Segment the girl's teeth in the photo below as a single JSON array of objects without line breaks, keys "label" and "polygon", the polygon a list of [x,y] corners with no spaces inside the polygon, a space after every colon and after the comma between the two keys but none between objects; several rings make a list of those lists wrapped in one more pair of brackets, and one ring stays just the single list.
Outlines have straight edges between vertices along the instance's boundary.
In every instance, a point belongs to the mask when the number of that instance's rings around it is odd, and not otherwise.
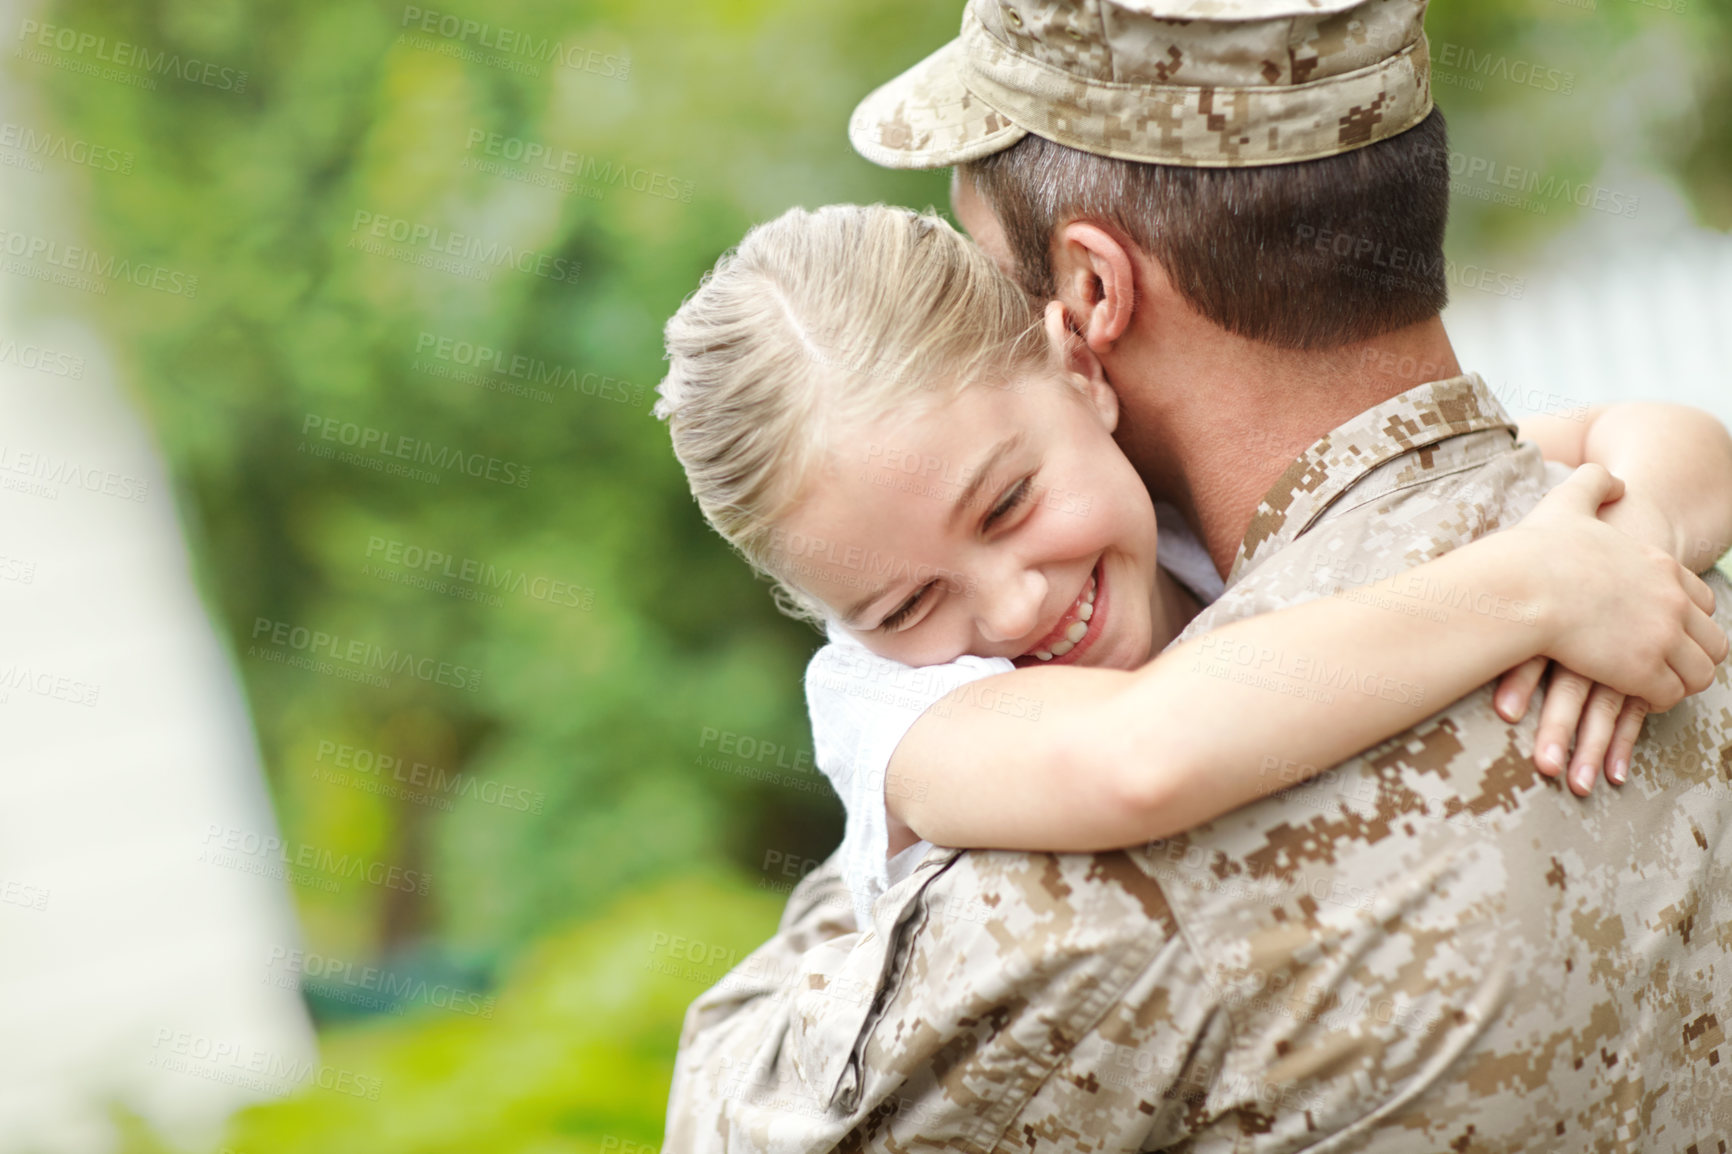
[{"label": "girl's teeth", "polygon": [[1087,634],[1088,623],[1092,618],[1097,588],[1095,577],[1091,576],[1077,609],[1077,618],[1067,629],[1059,641],[1051,645],[1050,650],[1037,650],[1031,655],[1042,661],[1048,661],[1066,654]]}]

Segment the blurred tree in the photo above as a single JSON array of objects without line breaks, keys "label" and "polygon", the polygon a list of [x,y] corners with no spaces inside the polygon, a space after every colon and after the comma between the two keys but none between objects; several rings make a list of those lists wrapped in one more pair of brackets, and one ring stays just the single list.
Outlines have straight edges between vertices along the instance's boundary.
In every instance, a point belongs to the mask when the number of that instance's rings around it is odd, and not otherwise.
[{"label": "blurred tree", "polygon": [[[68,2],[43,21],[245,73],[225,86],[160,73],[154,91],[44,69],[38,78],[70,130],[135,154],[131,173],[89,181],[91,245],[198,277],[196,295],[112,294],[102,312],[167,454],[200,545],[201,582],[232,634],[288,837],[431,875],[426,894],[371,885],[297,894],[314,945],[359,959],[436,944],[486,965],[507,958],[540,932],[669,872],[727,860],[756,873],[766,850],[821,857],[838,838],[840,809],[810,765],[799,678],[817,636],[775,615],[764,588],[702,525],[651,405],[660,371],[660,325],[714,259],[754,221],[796,200],[943,198],[942,174],[888,174],[854,157],[838,127],[859,94],[949,31],[955,17],[911,2],[868,14],[774,5],[490,5],[479,33],[412,5]],[[352,641],[434,662],[431,674],[380,669],[387,687],[347,679],[370,670],[340,657]],[[740,734],[773,757],[722,756],[706,733]],[[298,627],[340,639],[307,655]],[[331,676],[282,662],[299,655],[325,658]]]}]

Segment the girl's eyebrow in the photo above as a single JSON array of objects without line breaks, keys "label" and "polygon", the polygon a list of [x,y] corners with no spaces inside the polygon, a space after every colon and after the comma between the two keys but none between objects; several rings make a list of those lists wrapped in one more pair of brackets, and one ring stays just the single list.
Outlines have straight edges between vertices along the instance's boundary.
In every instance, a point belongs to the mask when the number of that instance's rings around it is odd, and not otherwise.
[{"label": "girl's eyebrow", "polygon": [[[1026,430],[1020,430],[1003,439],[982,458],[974,468],[966,474],[970,478],[954,502],[946,523],[947,530],[953,530],[956,524],[976,498],[1002,460],[1022,447],[1027,441]],[[858,628],[860,617],[876,602],[887,594],[897,583],[893,580],[880,586],[851,605],[843,615],[843,624],[851,628]]]}]

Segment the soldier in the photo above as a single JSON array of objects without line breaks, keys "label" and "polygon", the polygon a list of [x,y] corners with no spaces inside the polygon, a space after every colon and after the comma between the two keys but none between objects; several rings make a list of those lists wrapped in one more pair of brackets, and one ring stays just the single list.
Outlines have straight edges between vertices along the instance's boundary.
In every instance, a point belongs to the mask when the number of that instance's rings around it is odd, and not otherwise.
[{"label": "soldier", "polygon": [[[832,862],[795,888],[778,934],[689,1010],[668,1113],[670,1150],[1486,1151],[1725,1150],[1732,1131],[1732,1061],[1718,1016],[1732,992],[1732,683],[1723,667],[1709,690],[1646,722],[1623,788],[1580,799],[1528,766],[1537,744],[1586,761],[1628,704],[1556,677],[1550,695],[1592,695],[1579,736],[1532,715],[1506,723],[1485,687],[1326,773],[1167,842],[1097,855],[934,849],[858,926]],[[975,238],[1034,294],[1058,298],[1121,396],[1121,442],[1154,494],[1184,513],[1228,586],[1180,636],[1391,575],[1517,520],[1568,471],[1525,442],[1480,377],[1461,371],[1442,326],[1448,141],[1431,99],[1420,1],[1298,3],[969,0],[959,38],[866,99],[850,124],[855,147],[879,164],[957,167],[954,207]],[[1220,662],[1314,689],[1293,655],[1220,654]],[[1701,572],[1725,547],[1660,529],[1683,562]],[[1655,530],[1636,501],[1606,509],[1638,536]],[[1723,577],[1709,572],[1721,626],[1732,625]],[[1338,685],[1344,710],[1371,687],[1350,678]],[[1681,479],[1625,475],[1633,491]],[[1472,591],[1441,590],[1442,601],[1473,605]],[[1546,446],[1566,466],[1573,448]]]}]

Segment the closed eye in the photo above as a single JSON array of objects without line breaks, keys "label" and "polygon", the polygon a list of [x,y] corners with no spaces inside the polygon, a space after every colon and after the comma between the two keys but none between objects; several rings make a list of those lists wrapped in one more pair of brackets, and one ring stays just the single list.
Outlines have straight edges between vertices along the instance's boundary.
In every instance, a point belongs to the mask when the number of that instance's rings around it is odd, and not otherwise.
[{"label": "closed eye", "polygon": [[983,522],[983,526],[988,528],[1021,505],[1032,489],[1031,478],[1025,477],[1014,486],[988,515]]},{"label": "closed eye", "polygon": [[896,610],[881,621],[878,628],[887,631],[893,631],[910,617],[934,582],[929,582],[917,590]]}]

